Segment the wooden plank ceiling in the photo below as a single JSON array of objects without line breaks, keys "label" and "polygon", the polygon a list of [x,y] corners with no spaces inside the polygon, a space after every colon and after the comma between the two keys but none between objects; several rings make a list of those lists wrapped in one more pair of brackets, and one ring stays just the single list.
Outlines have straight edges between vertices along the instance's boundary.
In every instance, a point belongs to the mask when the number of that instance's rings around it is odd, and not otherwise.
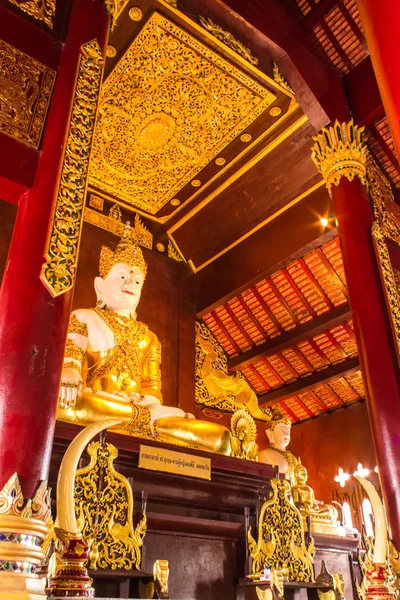
[{"label": "wooden plank ceiling", "polygon": [[229,367],[233,370],[240,369],[257,394],[261,405],[278,404],[296,423],[364,399],[364,391],[357,353],[357,348],[354,334],[338,237],[335,238],[233,298],[204,316],[204,321],[225,351],[229,358]]}]

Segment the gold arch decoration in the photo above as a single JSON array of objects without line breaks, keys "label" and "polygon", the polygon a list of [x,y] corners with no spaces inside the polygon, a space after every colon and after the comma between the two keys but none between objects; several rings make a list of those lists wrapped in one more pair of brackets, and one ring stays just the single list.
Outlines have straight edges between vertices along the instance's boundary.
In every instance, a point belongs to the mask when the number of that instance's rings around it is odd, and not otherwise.
[{"label": "gold arch decoration", "polygon": [[232,412],[243,409],[255,418],[265,421],[269,420],[271,415],[270,409],[261,409],[258,405],[257,395],[239,371],[233,375],[228,375],[228,362],[224,351],[205,324],[197,321],[196,326],[196,371],[195,398],[197,403],[212,408]]},{"label": "gold arch decoration", "polygon": [[[110,232],[121,237],[124,231],[126,226],[122,221],[122,214],[117,204],[111,207],[108,215],[102,213],[96,210],[86,207],[84,211],[84,221]],[[153,246],[153,236],[141,220],[139,215],[135,214],[133,227],[130,230],[130,234],[135,242],[140,245],[151,250]],[[89,206],[93,206],[92,202],[93,194],[90,198]],[[96,195],[94,198],[99,199]]]},{"label": "gold arch decoration", "polygon": [[139,570],[141,561],[141,548],[146,531],[146,515],[144,514],[135,529],[133,525],[133,496],[131,487],[127,479],[116,471],[113,464],[118,455],[117,449],[110,443],[90,442],[87,451],[91,459],[89,465],[77,471],[75,481],[75,511],[77,519],[78,529],[86,543],[91,543],[90,562],[90,568],[131,570],[135,569]]},{"label": "gold arch decoration", "polygon": [[96,39],[81,46],[81,53],[69,127],[56,200],[45,253],[45,261],[42,267],[40,278],[53,297],[61,295],[71,289],[74,284],[86,191],[92,140],[96,118],[98,100],[104,65],[103,55]]},{"label": "gold arch decoration", "polygon": [[315,552],[315,547],[313,537],[306,545],[303,521],[300,513],[289,499],[290,491],[290,483],[286,480],[271,479],[272,490],[271,497],[263,504],[260,514],[258,526],[258,541],[253,538],[250,527],[248,534],[248,544],[252,562],[252,569],[251,578],[255,579],[261,575],[265,569],[273,569],[281,571],[290,581],[305,582],[314,582],[314,571],[313,560]]},{"label": "gold arch decoration", "polygon": [[51,96],[56,75],[55,71],[40,63],[2,40],[0,40],[0,131],[32,146],[38,149],[40,142],[43,128]]},{"label": "gold arch decoration", "polygon": [[154,12],[119,62],[107,78],[102,88],[97,125],[94,137],[89,178],[91,185],[107,193],[118,194],[119,199],[142,210],[155,214],[186,185],[195,180],[199,172],[276,100],[275,95],[241,70],[159,13]]}]

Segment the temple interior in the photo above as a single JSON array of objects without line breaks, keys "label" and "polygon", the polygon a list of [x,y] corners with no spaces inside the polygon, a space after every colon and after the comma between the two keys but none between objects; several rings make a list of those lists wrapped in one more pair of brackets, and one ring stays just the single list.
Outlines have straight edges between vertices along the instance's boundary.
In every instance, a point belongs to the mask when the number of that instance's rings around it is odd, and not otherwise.
[{"label": "temple interior", "polygon": [[161,598],[195,600],[400,600],[400,169],[397,156],[400,149],[400,8],[394,0],[0,0],[0,600],[83,598]]}]

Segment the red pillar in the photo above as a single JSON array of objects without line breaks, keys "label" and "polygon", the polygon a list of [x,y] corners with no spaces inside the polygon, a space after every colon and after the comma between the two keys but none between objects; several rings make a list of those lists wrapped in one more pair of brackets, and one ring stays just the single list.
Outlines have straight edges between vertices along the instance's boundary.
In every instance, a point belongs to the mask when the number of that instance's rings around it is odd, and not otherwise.
[{"label": "red pillar", "polygon": [[357,0],[359,10],[372,63],[383,103],[397,151],[397,156],[400,157],[400,48],[398,42],[400,35],[400,3],[396,0]]},{"label": "red pillar", "polygon": [[21,197],[0,296],[0,490],[15,471],[19,476],[25,498],[32,498],[40,482],[47,478],[55,421],[55,416],[63,354],[72,299],[72,291],[53,299],[39,278],[54,199],[58,188],[58,180],[68,130],[80,49],[81,45],[96,38],[104,52],[108,37],[109,21],[103,0],[74,0],[67,37],[62,55],[43,138],[40,157],[33,188]]},{"label": "red pillar", "polygon": [[[331,190],[334,204],[354,326],[366,394],[369,417],[389,524],[396,547],[400,546],[400,373],[371,232],[373,216],[368,193],[360,178],[366,177],[366,148],[356,127],[350,124],[340,126],[337,122],[333,127],[326,128],[315,140],[313,159]],[[339,140],[358,140],[357,148],[347,146]]]}]

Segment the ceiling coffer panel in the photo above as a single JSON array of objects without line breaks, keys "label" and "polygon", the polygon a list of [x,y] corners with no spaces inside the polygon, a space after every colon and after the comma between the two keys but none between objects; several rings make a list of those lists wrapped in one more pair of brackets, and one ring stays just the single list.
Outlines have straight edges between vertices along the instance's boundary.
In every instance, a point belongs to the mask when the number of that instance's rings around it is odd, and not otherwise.
[{"label": "ceiling coffer panel", "polygon": [[277,96],[162,15],[154,12],[103,85],[93,146],[89,181],[91,185],[115,196],[137,208],[155,214],[168,202],[234,139],[274,102]]}]

